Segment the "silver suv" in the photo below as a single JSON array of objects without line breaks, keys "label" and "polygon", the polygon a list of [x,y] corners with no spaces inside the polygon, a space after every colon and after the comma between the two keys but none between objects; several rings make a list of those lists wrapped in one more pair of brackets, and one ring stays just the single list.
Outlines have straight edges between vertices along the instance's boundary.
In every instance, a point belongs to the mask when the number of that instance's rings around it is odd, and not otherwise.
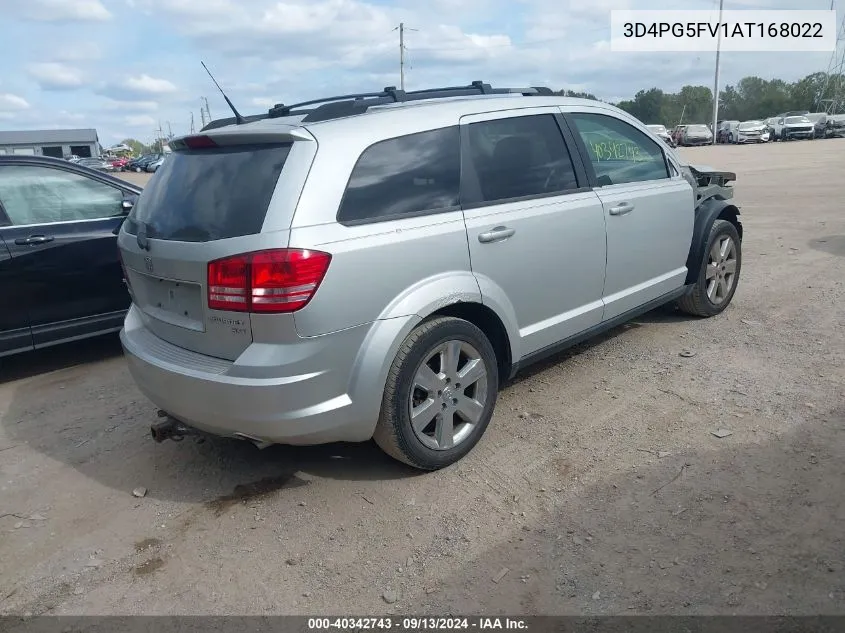
[{"label": "silver suv", "polygon": [[553,96],[549,89],[496,89],[477,81],[469,86],[414,92],[393,89],[273,108],[265,115],[211,123],[201,133],[172,141],[172,153],[149,183],[119,233],[119,246],[133,303],[120,335],[131,372],[141,391],[161,409],[151,432],[157,440],[193,433],[207,433],[267,443],[306,444],[374,439],[391,456],[420,469],[434,470],[458,461],[479,441],[492,416],[500,386],[528,364],[665,303],[676,302],[686,312],[702,316],[718,315],[731,301],[740,275],[742,230],[729,183],[735,175],[687,166],[638,120],[605,103]]}]

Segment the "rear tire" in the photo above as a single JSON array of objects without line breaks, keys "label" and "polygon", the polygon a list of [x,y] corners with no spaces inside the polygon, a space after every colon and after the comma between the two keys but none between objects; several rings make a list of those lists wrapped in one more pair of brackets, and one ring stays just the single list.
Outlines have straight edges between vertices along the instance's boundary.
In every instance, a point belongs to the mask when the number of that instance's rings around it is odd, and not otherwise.
[{"label": "rear tire", "polygon": [[480,329],[468,321],[451,317],[438,317],[422,323],[403,342],[388,373],[380,415],[373,438],[382,450],[395,459],[422,470],[433,471],[450,465],[460,460],[477,444],[489,424],[496,403],[499,377],[495,352],[489,340]]},{"label": "rear tire", "polygon": [[700,265],[698,277],[690,293],[681,298],[677,303],[680,310],[692,316],[711,317],[723,312],[731,302],[739,282],[742,261],[741,242],[736,227],[729,221],[717,219],[711,229]]}]

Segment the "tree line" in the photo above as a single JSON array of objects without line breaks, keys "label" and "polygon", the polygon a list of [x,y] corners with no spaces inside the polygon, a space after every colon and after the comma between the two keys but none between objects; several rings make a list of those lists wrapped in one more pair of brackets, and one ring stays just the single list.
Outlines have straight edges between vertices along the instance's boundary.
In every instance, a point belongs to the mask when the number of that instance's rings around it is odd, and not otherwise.
[{"label": "tree line", "polygon": [[[835,98],[837,86],[845,86],[845,75],[829,75],[824,72],[816,72],[792,83],[777,79],[767,80],[754,76],[743,78],[734,85],[727,85],[720,92],[719,119],[724,120],[739,120],[764,119],[790,110],[825,111],[825,100]],[[706,86],[685,85],[676,93],[667,93],[657,87],[638,91],[633,99],[620,101],[614,104],[647,124],[661,124],[672,126],[682,123],[710,123],[712,119],[713,99],[712,89]],[[554,94],[598,100],[595,96],[589,93],[561,90]],[[840,104],[840,113],[845,105]]]}]

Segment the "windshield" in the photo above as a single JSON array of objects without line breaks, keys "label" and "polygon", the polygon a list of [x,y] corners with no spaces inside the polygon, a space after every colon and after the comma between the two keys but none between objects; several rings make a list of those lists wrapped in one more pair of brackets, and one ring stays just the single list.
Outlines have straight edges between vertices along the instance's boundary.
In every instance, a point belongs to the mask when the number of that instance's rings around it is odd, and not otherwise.
[{"label": "windshield", "polygon": [[290,143],[266,145],[249,145],[174,152],[163,160],[154,177],[145,188],[124,225],[128,233],[136,235],[141,224],[149,238],[193,242],[202,242],[260,233],[278,179],[291,147]]},{"label": "windshield", "polygon": [[695,133],[702,133],[709,134],[710,132],[709,128],[705,125],[691,125],[686,129],[690,132]]},{"label": "windshield", "polygon": [[786,125],[787,124],[812,123],[806,116],[793,116],[791,117],[787,117],[785,121]]},{"label": "windshield", "polygon": [[666,127],[662,125],[649,125],[648,128],[657,134],[666,133]]},{"label": "windshield", "polygon": [[765,124],[761,121],[757,120],[749,121],[744,122],[739,125],[739,129],[745,130],[763,126]]}]

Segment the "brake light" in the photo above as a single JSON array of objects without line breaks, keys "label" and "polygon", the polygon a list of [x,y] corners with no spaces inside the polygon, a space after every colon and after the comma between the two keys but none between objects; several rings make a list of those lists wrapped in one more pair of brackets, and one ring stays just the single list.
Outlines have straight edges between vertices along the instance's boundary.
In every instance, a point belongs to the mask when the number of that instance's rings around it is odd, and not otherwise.
[{"label": "brake light", "polygon": [[301,309],[311,300],[324,277],[331,259],[331,255],[320,251],[299,249],[276,249],[238,255],[213,261],[208,264],[208,305],[209,309],[245,312],[270,313],[288,313]]},{"label": "brake light", "polygon": [[189,149],[202,149],[219,147],[218,145],[211,137],[204,135],[200,135],[198,136],[192,136],[186,137],[182,140]]}]

